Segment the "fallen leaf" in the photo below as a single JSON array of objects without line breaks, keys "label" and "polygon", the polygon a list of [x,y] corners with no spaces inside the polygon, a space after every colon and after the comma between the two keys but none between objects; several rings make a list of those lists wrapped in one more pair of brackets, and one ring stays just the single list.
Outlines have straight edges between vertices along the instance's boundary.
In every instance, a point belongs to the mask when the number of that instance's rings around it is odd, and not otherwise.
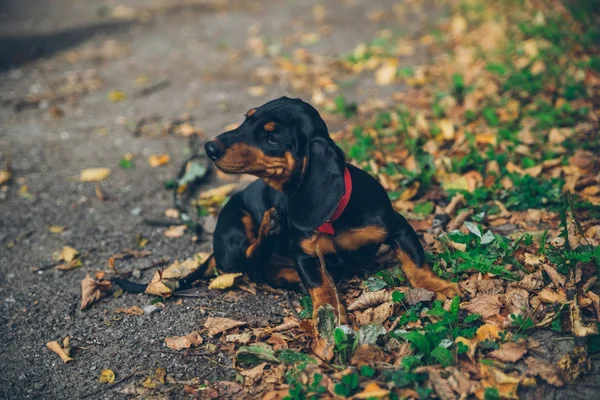
[{"label": "fallen leaf", "polygon": [[562,387],[565,383],[561,375],[561,370],[554,365],[541,360],[537,359],[533,357],[529,357],[524,360],[528,368],[527,373],[534,376],[539,376],[547,382],[552,385],[558,387]]},{"label": "fallen leaf", "polygon": [[97,301],[108,294],[111,289],[111,282],[107,280],[100,281],[96,281],[87,274],[86,277],[82,280],[81,285],[82,293],[82,297],[80,309],[82,310],[86,308],[90,305]]},{"label": "fallen leaf", "polygon": [[382,398],[388,396],[391,390],[381,388],[376,382],[370,382],[365,386],[364,390],[352,396],[353,398],[358,399],[373,399]]},{"label": "fallen leaf", "polygon": [[75,360],[69,356],[70,347],[66,346],[65,345],[66,349],[62,347],[61,346],[57,341],[53,341],[46,343],[46,347],[58,355],[64,363],[71,361]]},{"label": "fallen leaf", "polygon": [[3,185],[8,182],[11,178],[11,174],[9,171],[5,170],[0,170],[0,186]]},{"label": "fallen leaf", "polygon": [[209,285],[209,289],[219,289],[221,290],[229,288],[233,286],[236,278],[242,276],[242,273],[233,273],[229,274],[223,274],[214,279]]},{"label": "fallen leaf", "polygon": [[115,313],[124,313],[130,315],[143,315],[144,313],[143,309],[138,306],[132,306],[127,308],[123,307],[120,307],[114,310]]},{"label": "fallen leaf", "polygon": [[398,68],[398,64],[397,60],[393,59],[385,62],[375,73],[375,80],[378,85],[383,86],[392,84],[395,80],[397,73]]},{"label": "fallen leaf", "polygon": [[229,195],[235,191],[239,188],[239,184],[235,183],[230,183],[201,192],[199,198],[202,199],[209,199],[215,197],[225,197]]},{"label": "fallen leaf", "polygon": [[585,337],[590,335],[594,335],[598,334],[598,324],[594,323],[587,325],[585,325],[582,319],[577,299],[577,294],[574,299],[571,303],[569,309],[570,313],[571,329],[573,334],[577,337]]},{"label": "fallen leaf", "polygon": [[247,386],[252,386],[260,381],[264,373],[264,369],[269,363],[264,362],[251,369],[247,370],[240,371],[240,374],[245,378],[243,383]]},{"label": "fallen leaf", "polygon": [[252,86],[247,88],[247,92],[250,96],[255,97],[257,97],[262,96],[266,94],[266,87],[264,86]]},{"label": "fallen leaf", "polygon": [[498,326],[489,324],[485,324],[478,328],[476,333],[476,337],[478,341],[489,340],[495,340],[499,338],[500,330]]},{"label": "fallen leaf", "polygon": [[484,319],[495,315],[499,314],[501,307],[502,309],[503,304],[501,299],[502,295],[490,295],[482,294],[472,299],[466,304],[461,304],[461,308],[463,308],[473,314],[480,314]]},{"label": "fallen leaf", "polygon": [[541,265],[543,269],[548,275],[556,287],[559,288],[564,287],[566,281],[566,277],[557,272],[556,268],[546,263],[545,263]]},{"label": "fallen leaf", "polygon": [[540,301],[547,303],[553,304],[560,303],[567,303],[567,297],[565,291],[562,289],[555,290],[548,288],[550,287],[545,287],[538,293],[538,297]]},{"label": "fallen leaf", "polygon": [[148,162],[150,166],[150,167],[154,168],[166,165],[168,164],[170,160],[170,156],[167,154],[162,154],[158,155],[150,155],[148,158]]},{"label": "fallen leaf", "polygon": [[216,317],[210,317],[205,321],[204,327],[208,329],[209,336],[214,336],[218,334],[229,330],[238,327],[244,326],[248,323],[234,320],[228,318]]},{"label": "fallen leaf", "polygon": [[53,259],[56,261],[63,261],[70,262],[74,260],[80,253],[75,249],[72,247],[68,246],[64,246],[61,250],[60,252],[55,252],[53,255]]},{"label": "fallen leaf", "polygon": [[382,305],[380,304],[392,301],[391,294],[384,290],[373,292],[365,292],[348,307],[348,311],[361,310],[377,306]]},{"label": "fallen leaf", "polygon": [[363,365],[373,365],[376,363],[384,362],[388,357],[379,346],[374,345],[365,343],[357,346],[352,356],[350,361],[350,365],[357,366],[359,367]]},{"label": "fallen leaf", "polygon": [[[521,381],[519,378],[506,374],[500,370],[492,366],[480,364],[480,371],[482,379],[482,386],[480,390],[483,392],[483,389],[489,387],[493,387],[497,389],[501,398],[512,399],[518,399],[517,393],[518,391],[518,386]],[[484,396],[477,396],[482,400]]]},{"label": "fallen leaf", "polygon": [[105,180],[109,176],[111,172],[111,168],[91,168],[89,169],[85,169],[81,171],[80,176],[80,182],[99,182]]},{"label": "fallen leaf", "polygon": [[109,100],[112,102],[119,102],[125,100],[126,96],[125,93],[119,90],[111,90],[109,93]]},{"label": "fallen leaf", "polygon": [[50,233],[61,233],[66,229],[62,226],[49,226],[48,229]]},{"label": "fallen leaf", "polygon": [[192,346],[199,346],[203,341],[198,331],[194,331],[184,336],[171,336],[165,338],[165,342],[167,347],[174,350],[180,350],[189,348]]},{"label": "fallen leaf", "polygon": [[99,382],[102,383],[110,383],[110,384],[114,383],[115,379],[115,374],[112,370],[108,369],[104,369],[101,373],[99,378]]},{"label": "fallen leaf", "polygon": [[411,288],[405,293],[404,302],[410,305],[414,305],[420,302],[431,301],[435,297],[435,293],[426,289],[420,288]]},{"label": "fallen leaf", "polygon": [[527,349],[521,346],[514,342],[506,342],[501,345],[499,349],[492,351],[489,355],[490,357],[495,358],[503,362],[510,362],[514,363],[523,357],[527,353]]},{"label": "fallen leaf", "polygon": [[174,225],[176,226],[170,226],[166,231],[165,229],[164,234],[166,237],[173,238],[177,238],[182,237],[187,229],[187,225]]}]

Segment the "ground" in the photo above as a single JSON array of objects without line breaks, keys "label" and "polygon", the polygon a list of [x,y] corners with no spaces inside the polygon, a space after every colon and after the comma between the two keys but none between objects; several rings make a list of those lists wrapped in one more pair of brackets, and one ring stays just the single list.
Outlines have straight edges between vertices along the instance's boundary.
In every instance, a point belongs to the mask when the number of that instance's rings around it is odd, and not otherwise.
[{"label": "ground", "polygon": [[[115,265],[120,272],[141,271],[138,281],[148,281],[156,268],[212,248],[210,235],[165,237],[166,228],[146,223],[144,219],[165,219],[164,211],[172,207],[172,192],[163,188],[189,154],[188,141],[179,131],[170,135],[153,128],[136,135],[135,126],[140,119],[157,115],[163,122],[173,121],[187,113],[205,141],[241,121],[246,111],[278,96],[300,97],[330,111],[333,95],[327,91],[327,75],[336,70],[335,82],[347,104],[358,103],[361,115],[401,103],[416,104],[423,94],[405,83],[420,80],[418,73],[403,81],[395,76],[424,64],[444,65],[447,56],[434,44],[441,25],[460,38],[466,23],[454,17],[448,25],[449,9],[438,2],[337,0],[333,2],[302,1],[100,0],[5,0],[0,6],[0,167],[13,173],[9,184],[0,181],[0,339],[4,369],[0,377],[0,397],[8,399],[35,398],[77,398],[90,394],[97,398],[122,398],[124,385],[113,389],[97,380],[104,369],[115,371],[117,381],[138,370],[137,376],[125,383],[138,382],[163,367],[176,382],[188,381],[196,390],[202,382],[239,381],[239,373],[232,365],[231,346],[204,334],[203,353],[174,352],[165,346],[164,338],[201,330],[207,317],[225,317],[246,322],[250,328],[279,326],[291,312],[282,294],[260,288],[255,295],[238,289],[225,293],[200,286],[193,297],[166,300],[160,310],[142,315],[115,314],[117,307],[148,306],[154,299],[147,295],[109,296],[81,311],[81,279],[102,270],[110,274],[109,257],[137,246],[139,234],[148,240],[145,257],[116,260]],[[590,373],[560,389],[542,383],[519,394],[532,398],[591,398],[600,386],[600,363],[595,354]],[[357,51],[357,45],[386,37],[388,31],[411,39],[399,66],[394,59],[382,62],[376,74],[359,59],[368,51]],[[372,148],[364,155],[349,136],[355,122],[341,117],[348,109],[337,102],[337,112],[323,114],[331,130],[361,166],[372,166],[381,159]],[[542,345],[528,353],[554,364],[574,346],[573,336],[540,329],[527,338]],[[67,245],[79,250],[84,265],[67,271],[53,269],[52,254]],[[462,132],[459,124],[443,123],[456,118],[455,104],[431,120],[451,144]],[[61,341],[68,335],[76,348],[72,355],[75,361],[65,364],[45,346],[48,341]],[[395,195],[395,205],[418,217],[411,200],[419,190],[417,178]],[[111,168],[111,175],[99,184],[79,182],[80,171],[96,167]],[[421,195],[417,205],[445,206],[446,196],[433,189]],[[343,75],[344,68],[326,69],[353,52],[358,73]],[[518,214],[516,205],[513,219],[493,231],[508,236],[527,214]],[[433,221],[433,208],[427,217],[411,219],[425,239]],[[598,240],[598,219],[586,214],[584,223],[590,240]],[[412,156],[412,167],[402,150],[390,154],[424,175],[422,161]],[[151,168],[146,158],[165,153],[171,157],[166,165]],[[554,213],[547,225],[529,226],[529,230],[558,229],[558,213]],[[212,173],[201,190],[230,182]],[[463,169],[444,179],[469,183],[465,177],[474,171]],[[529,161],[549,161],[544,157],[531,156],[516,168],[517,174],[532,166]],[[481,243],[463,227],[461,240],[469,238],[468,246]],[[597,173],[597,163],[572,182],[574,188],[589,173]],[[457,138],[455,147],[438,140],[441,154],[461,146]],[[597,119],[580,117],[579,124],[597,126]],[[171,396],[184,397],[183,384],[177,384]],[[595,314],[590,302],[584,314],[588,322]],[[492,42],[502,35],[492,29],[488,38]],[[483,112],[489,126],[497,115]],[[122,159],[132,152],[134,168]],[[597,191],[588,191],[591,201],[597,201]],[[437,107],[445,108],[448,102],[434,100]],[[544,274],[549,289],[559,291]],[[487,130],[476,141],[490,139]],[[378,179],[390,183],[387,171]],[[572,162],[567,152],[561,165]],[[415,124],[420,131],[424,124],[417,119]],[[503,294],[507,282],[498,284]]]},{"label": "ground", "polygon": [[[171,305],[153,315],[116,317],[111,311],[117,307],[150,304],[147,296],[124,295],[80,312],[80,282],[86,273],[106,269],[108,258],[123,249],[135,247],[135,235],[139,233],[150,239],[151,257],[125,262],[122,267],[129,270],[161,258],[183,259],[210,247],[209,235],[194,243],[188,239],[167,239],[160,229],[144,224],[143,217],[161,217],[163,211],[171,206],[171,193],[163,190],[163,181],[172,178],[185,155],[186,140],[180,137],[136,137],[120,120],[134,121],[154,113],[173,120],[188,111],[209,138],[222,132],[226,125],[240,121],[247,110],[279,95],[308,96],[276,83],[268,86],[265,94],[253,98],[246,90],[253,85],[253,72],[268,61],[253,57],[246,45],[249,30],[258,27],[276,44],[280,38],[318,29],[311,14],[316,1],[217,2],[181,1],[118,2],[125,5],[144,7],[162,6],[166,8],[144,21],[99,16],[103,7],[110,9],[118,5],[115,1],[40,0],[28,2],[4,1],[0,15],[0,104],[0,155],[3,161],[10,160],[16,176],[27,186],[33,198],[25,200],[16,194],[17,186],[11,188],[7,199],[0,203],[0,262],[4,267],[0,279],[2,356],[7,367],[0,378],[0,398],[75,398],[99,388],[99,371],[110,367],[120,378],[135,368],[153,370],[161,366],[178,379],[229,380],[234,376],[229,355],[215,353],[213,362],[201,358],[159,353],[165,336],[182,335],[198,327],[207,316],[227,316],[246,321],[252,326],[275,325],[284,318],[280,296],[259,292],[256,296],[244,293],[235,302],[205,289],[201,298],[186,299],[180,307]],[[394,1],[337,2],[329,7],[332,32],[311,49],[327,56],[343,55],[387,24],[375,25],[366,20],[370,12],[380,9],[390,11]],[[101,87],[77,98],[74,102],[60,105],[65,116],[55,120],[47,111],[36,107],[17,112],[13,104],[41,86],[64,77],[67,73],[82,73],[91,69],[102,81]],[[51,269],[35,273],[31,270],[51,262],[51,254],[67,244],[87,254],[83,269],[64,272]],[[66,52],[102,46],[108,39],[128,47],[124,54],[100,60],[67,61]],[[68,335],[86,347],[74,363],[65,365],[44,347],[47,341],[60,340]],[[97,199],[94,184],[77,182],[80,170],[93,167],[111,167],[113,175],[101,185],[107,201]],[[148,76],[151,84],[166,81],[167,87],[147,96],[136,97],[135,79],[142,75]],[[434,11],[401,21],[406,31],[426,30],[428,18],[440,13]],[[372,79],[364,78],[350,99],[377,97]],[[145,161],[146,155],[168,153],[172,160],[166,167],[151,169]],[[133,170],[118,169],[119,160],[129,151],[140,155]],[[111,90],[125,91],[127,100],[113,104],[108,97]],[[49,233],[48,225],[66,226],[64,233]],[[7,250],[7,243],[17,240],[15,246]]]}]

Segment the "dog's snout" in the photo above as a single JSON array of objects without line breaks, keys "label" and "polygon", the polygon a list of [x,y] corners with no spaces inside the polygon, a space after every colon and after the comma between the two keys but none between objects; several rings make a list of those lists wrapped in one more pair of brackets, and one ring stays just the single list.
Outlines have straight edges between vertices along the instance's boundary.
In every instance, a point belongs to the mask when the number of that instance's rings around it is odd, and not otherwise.
[{"label": "dog's snout", "polygon": [[224,148],[224,144],[217,140],[214,140],[207,142],[204,147],[205,147],[205,152],[208,157],[213,161],[215,161],[219,159],[223,154],[225,149]]}]

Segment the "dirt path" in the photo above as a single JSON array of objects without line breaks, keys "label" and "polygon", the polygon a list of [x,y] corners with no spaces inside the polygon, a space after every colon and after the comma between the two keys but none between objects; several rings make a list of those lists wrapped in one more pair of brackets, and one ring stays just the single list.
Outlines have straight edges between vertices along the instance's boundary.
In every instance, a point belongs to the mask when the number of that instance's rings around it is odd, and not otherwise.
[{"label": "dirt path", "polygon": [[[202,298],[185,299],[180,306],[169,300],[161,311],[139,317],[113,313],[117,307],[147,306],[151,298],[131,295],[105,299],[84,312],[79,310],[80,282],[85,274],[107,268],[107,258],[123,249],[134,247],[136,233],[148,238],[151,257],[118,262],[122,271],[147,266],[159,258],[183,259],[211,247],[208,236],[195,243],[188,236],[168,240],[160,229],[143,224],[143,217],[158,217],[171,205],[170,192],[163,190],[163,182],[172,177],[177,166],[185,157],[186,140],[176,136],[134,137],[130,126],[141,117],[156,114],[171,120],[188,111],[208,136],[218,135],[227,124],[240,121],[245,110],[283,94],[310,99],[310,94],[295,91],[285,83],[273,82],[260,96],[250,96],[246,88],[261,84],[254,75],[259,67],[271,66],[269,57],[255,57],[247,45],[249,34],[259,35],[271,42],[271,50],[289,54],[303,45],[294,39],[323,28],[312,16],[316,1],[120,1],[39,0],[26,2],[3,1],[0,11],[0,162],[11,161],[15,178],[0,202],[0,356],[5,367],[0,375],[0,397],[8,399],[38,398],[53,399],[75,398],[100,388],[98,377],[102,369],[111,368],[120,380],[135,368],[148,374],[161,366],[178,381],[198,378],[202,381],[235,378],[229,357],[217,350],[208,359],[163,353],[165,336],[185,334],[200,327],[207,316],[225,316],[246,321],[254,327],[280,323],[284,315],[280,296],[259,292],[256,296],[241,292],[229,297],[202,289]],[[388,28],[409,34],[427,30],[427,15],[408,12],[398,19],[393,12],[394,1],[327,1],[326,31],[321,31],[319,42],[309,47],[312,52],[333,57],[350,52],[358,43],[374,38],[378,30]],[[83,268],[65,272],[52,270],[31,271],[50,262],[52,252],[68,244],[85,254]],[[367,78],[349,83],[345,91],[350,99],[387,98],[398,86],[381,91]],[[44,344],[68,336],[83,349],[76,353],[75,362],[64,365]],[[94,185],[77,182],[80,170],[92,167],[111,167],[112,175],[100,186],[106,200],[98,200]],[[84,90],[82,94],[54,103],[43,100],[31,107],[19,102],[28,96],[47,92],[51,86],[56,94]],[[149,154],[169,153],[169,166],[151,169],[145,160]],[[128,152],[138,153],[133,170],[119,169],[119,160]],[[108,101],[111,90],[122,91],[126,97],[122,102]],[[48,231],[51,224],[67,227],[60,235]],[[151,93],[143,93],[143,86],[158,87]],[[427,55],[416,53],[415,64]],[[146,271],[140,279],[147,280],[152,274]],[[105,395],[119,397],[117,389]]]}]

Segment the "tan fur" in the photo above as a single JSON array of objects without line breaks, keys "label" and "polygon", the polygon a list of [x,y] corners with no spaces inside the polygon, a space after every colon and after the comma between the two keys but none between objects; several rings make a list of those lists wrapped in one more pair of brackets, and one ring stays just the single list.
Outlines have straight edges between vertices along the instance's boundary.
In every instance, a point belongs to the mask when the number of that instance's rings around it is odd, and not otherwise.
[{"label": "tan fur", "polygon": [[376,226],[369,226],[365,227],[347,229],[334,235],[330,235],[322,233],[316,233],[311,238],[302,240],[300,246],[306,255],[315,256],[317,245],[323,254],[334,254],[337,249],[348,251],[355,251],[368,244],[382,243],[387,236],[387,232],[384,228]]}]

